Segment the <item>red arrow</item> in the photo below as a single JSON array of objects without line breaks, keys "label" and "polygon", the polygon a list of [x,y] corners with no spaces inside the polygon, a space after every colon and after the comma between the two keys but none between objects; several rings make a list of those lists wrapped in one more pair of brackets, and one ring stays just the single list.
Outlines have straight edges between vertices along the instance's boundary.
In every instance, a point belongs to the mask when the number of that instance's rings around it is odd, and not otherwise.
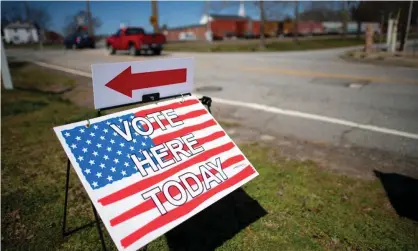
[{"label": "red arrow", "polygon": [[166,70],[150,72],[137,73],[133,74],[131,70],[131,65],[107,83],[105,86],[116,91],[125,95],[132,98],[132,92],[135,90],[148,88],[175,84],[182,83],[186,83],[187,69],[185,68],[182,69]]}]

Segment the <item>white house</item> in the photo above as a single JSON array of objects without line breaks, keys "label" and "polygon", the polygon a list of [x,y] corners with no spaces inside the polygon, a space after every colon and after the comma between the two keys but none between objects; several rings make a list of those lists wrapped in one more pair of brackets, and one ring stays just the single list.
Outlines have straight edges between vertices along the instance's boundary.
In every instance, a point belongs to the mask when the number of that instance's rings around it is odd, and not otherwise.
[{"label": "white house", "polygon": [[3,32],[4,30],[4,38],[6,43],[21,44],[35,43],[39,41],[38,33],[36,28],[34,25],[27,23],[23,23],[15,22],[17,23],[12,23],[4,27]]}]

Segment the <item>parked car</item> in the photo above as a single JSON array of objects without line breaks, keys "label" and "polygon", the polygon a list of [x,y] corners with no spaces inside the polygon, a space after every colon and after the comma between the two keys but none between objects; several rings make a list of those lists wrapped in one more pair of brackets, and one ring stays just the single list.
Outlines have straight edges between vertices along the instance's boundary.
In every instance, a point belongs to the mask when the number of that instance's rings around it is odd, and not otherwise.
[{"label": "parked car", "polygon": [[64,40],[64,44],[67,49],[90,48],[95,48],[95,39],[89,35],[87,31],[79,31],[67,36]]},{"label": "parked car", "polygon": [[148,53],[152,53],[156,55],[160,55],[164,45],[166,41],[166,37],[162,34],[158,33],[150,34],[146,34],[143,28],[137,27],[128,27],[120,29],[116,34],[109,37],[106,42],[107,48],[109,54],[113,54],[117,51],[121,50],[125,51],[128,50],[130,55],[135,55]]}]

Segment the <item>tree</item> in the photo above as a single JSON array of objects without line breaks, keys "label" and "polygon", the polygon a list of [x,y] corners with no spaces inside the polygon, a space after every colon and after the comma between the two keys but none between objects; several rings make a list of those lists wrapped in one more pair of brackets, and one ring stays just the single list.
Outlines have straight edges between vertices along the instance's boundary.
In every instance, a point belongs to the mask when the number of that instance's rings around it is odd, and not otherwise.
[{"label": "tree", "polygon": [[[88,15],[87,11],[83,10],[81,10],[74,15],[72,16],[68,16],[66,19],[66,23],[63,29],[64,34],[68,35],[80,29],[80,27],[86,25],[88,22]],[[102,23],[98,17],[91,17],[91,22],[92,26],[96,29],[101,27]]]},{"label": "tree", "polygon": [[31,6],[25,1],[22,6],[21,2],[12,2],[2,3],[2,26],[4,21],[9,23],[18,21],[23,22],[25,21],[34,24],[34,25],[43,29],[47,29],[49,26],[51,18],[49,14],[46,9],[36,8]]},{"label": "tree", "polygon": [[293,32],[294,38],[294,42],[298,43],[298,35],[299,31],[298,27],[299,21],[299,1],[295,1],[295,6],[294,13],[295,11],[294,16],[295,16]]},{"label": "tree", "polygon": [[[30,6],[28,2],[24,1],[22,6],[22,2],[13,2],[8,5],[2,5],[2,23],[4,19],[7,23],[19,21],[22,22],[26,22],[30,23],[35,26],[38,32],[39,40],[39,44],[41,49],[43,48],[44,32],[48,27],[51,19],[49,14],[46,9],[37,8]],[[3,29],[3,22],[2,24],[2,31]]]},{"label": "tree", "polygon": [[[400,35],[400,50],[403,50],[406,41],[405,40],[406,30],[408,19],[409,1],[361,1],[358,3],[352,5],[350,11],[353,18],[358,24],[359,28],[362,22],[380,22],[382,16],[383,14],[386,18],[391,15],[393,17],[400,11],[399,25]],[[418,13],[418,7],[414,6],[415,7],[412,11],[412,16],[411,20],[416,20]]]},{"label": "tree", "polygon": [[293,8],[293,2],[291,1],[268,1],[264,3],[265,15],[266,19],[269,20],[282,20],[288,16],[289,12],[291,12]]}]

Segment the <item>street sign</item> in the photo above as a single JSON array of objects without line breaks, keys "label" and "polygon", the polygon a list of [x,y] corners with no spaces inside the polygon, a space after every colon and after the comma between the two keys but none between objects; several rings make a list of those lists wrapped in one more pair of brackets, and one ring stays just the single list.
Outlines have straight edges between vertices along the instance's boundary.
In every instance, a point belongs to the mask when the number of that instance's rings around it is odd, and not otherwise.
[{"label": "street sign", "polygon": [[157,21],[157,18],[154,16],[150,16],[150,22],[153,26]]},{"label": "street sign", "polygon": [[104,116],[85,121],[65,125],[53,128],[82,184],[87,192],[114,242],[119,250],[137,250],[206,208],[257,176],[257,172],[240,150],[195,96],[183,97],[140,107]]},{"label": "street sign", "polygon": [[193,88],[194,67],[193,62],[193,58],[176,58],[172,59],[164,59],[102,64],[96,64],[92,65],[94,103],[96,109],[138,102],[142,100],[143,95],[159,93],[161,98],[183,94],[192,92]]}]

